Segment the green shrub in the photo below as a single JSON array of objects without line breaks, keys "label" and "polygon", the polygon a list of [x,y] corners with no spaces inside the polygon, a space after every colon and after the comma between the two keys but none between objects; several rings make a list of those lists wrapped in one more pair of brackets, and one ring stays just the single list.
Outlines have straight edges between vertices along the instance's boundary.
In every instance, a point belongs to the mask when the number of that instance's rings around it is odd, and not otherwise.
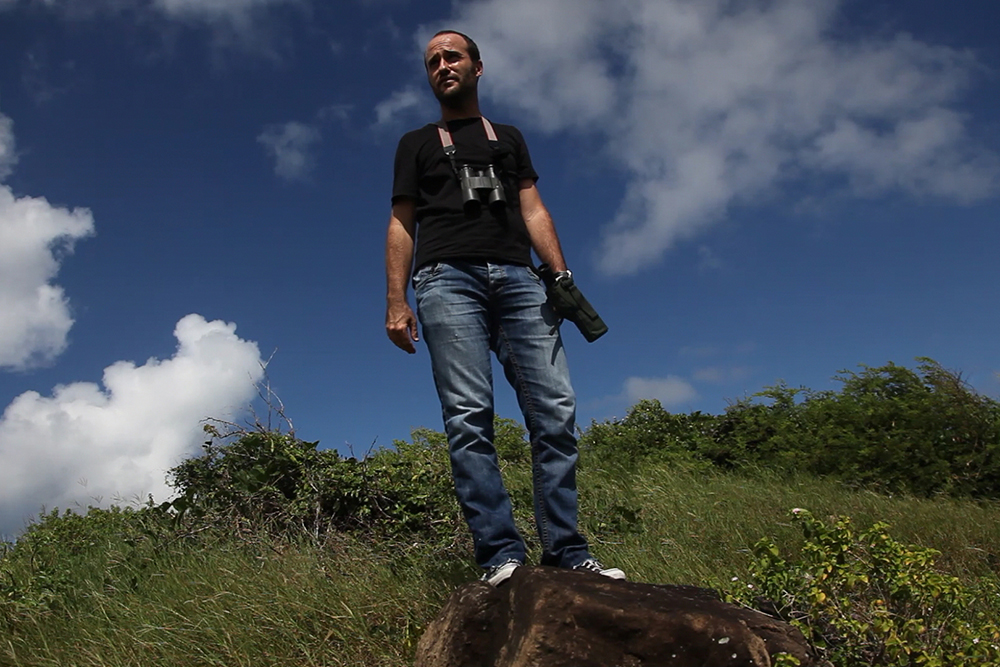
[{"label": "green shrub", "polygon": [[395,441],[395,449],[382,449],[362,459],[341,456],[334,450],[318,450],[316,442],[307,442],[277,431],[244,433],[230,441],[207,441],[202,455],[185,461],[172,470],[172,482],[181,495],[169,505],[181,516],[192,515],[196,521],[221,514],[241,520],[252,529],[320,535],[330,529],[353,530],[375,530],[386,533],[432,535],[453,532],[456,515],[446,445],[441,434],[425,429],[415,429],[412,442]]},{"label": "green shrub", "polygon": [[799,397],[804,394],[808,399],[813,395],[805,388],[792,388],[782,383],[778,383],[737,402],[727,408],[718,419],[714,433],[717,447],[728,454],[724,455],[733,466],[759,465],[778,469],[791,470],[803,469],[806,454],[815,447],[815,440],[808,437],[809,430]]},{"label": "green shrub", "polygon": [[[526,428],[515,420],[506,418],[494,417],[494,445],[496,449],[499,462],[502,468],[506,468],[514,466],[529,466],[531,461],[531,447],[526,438],[527,434]],[[445,447],[447,447],[444,435],[440,434]]]},{"label": "green shrub", "polygon": [[1000,666],[1000,631],[995,618],[987,617],[984,597],[997,596],[996,586],[983,584],[983,590],[967,587],[956,578],[934,570],[936,551],[916,546],[906,546],[889,537],[886,523],[877,523],[866,530],[856,531],[847,517],[836,518],[825,524],[805,510],[795,509],[792,516],[806,537],[796,559],[786,559],[775,544],[766,538],[755,545],[750,585],[736,593],[744,602],[756,604],[799,627],[811,643],[818,648],[838,667],[870,666],[943,667],[972,665]]},{"label": "green shrub", "polygon": [[631,407],[625,418],[592,423],[580,438],[580,449],[592,453],[595,459],[633,466],[650,459],[671,461],[692,466],[703,466],[710,461],[722,465],[729,463],[728,452],[717,451],[713,435],[715,417],[697,412],[686,414],[673,414],[664,409],[657,399],[644,399]]},{"label": "green shrub", "polygon": [[718,453],[710,459],[737,465],[752,465],[838,478],[853,485],[884,491],[929,497],[940,494],[995,499],[1000,493],[1000,402],[978,394],[956,373],[945,369],[931,359],[921,358],[916,371],[892,363],[879,367],[862,366],[861,372],[841,371],[836,378],[842,385],[841,391],[816,392],[779,383],[730,406],[717,421],[712,432]]},{"label": "green shrub", "polygon": [[891,364],[878,368],[865,367],[861,373],[841,372],[842,390],[835,400],[825,395],[806,405],[805,416],[815,425],[817,445],[827,443],[827,448],[817,446],[810,464],[813,472],[831,471],[839,475],[853,477],[863,484],[925,496],[944,493],[977,497],[996,497],[1000,484],[1000,404],[975,392],[958,374],[945,369],[931,359],[922,358],[916,371]]}]

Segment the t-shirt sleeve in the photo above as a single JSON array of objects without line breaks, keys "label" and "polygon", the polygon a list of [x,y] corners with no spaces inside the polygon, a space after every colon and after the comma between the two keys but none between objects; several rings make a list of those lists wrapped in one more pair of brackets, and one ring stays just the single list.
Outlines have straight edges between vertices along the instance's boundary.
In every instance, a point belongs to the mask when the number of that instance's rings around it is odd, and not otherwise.
[{"label": "t-shirt sleeve", "polygon": [[516,148],[515,153],[517,175],[520,180],[529,179],[536,182],[539,177],[532,164],[529,151],[526,142],[518,128],[512,127],[515,139]]},{"label": "t-shirt sleeve", "polygon": [[400,140],[397,149],[394,164],[394,176],[391,200],[393,204],[404,198],[419,199],[419,187],[417,169],[417,155],[410,135],[404,135]]}]

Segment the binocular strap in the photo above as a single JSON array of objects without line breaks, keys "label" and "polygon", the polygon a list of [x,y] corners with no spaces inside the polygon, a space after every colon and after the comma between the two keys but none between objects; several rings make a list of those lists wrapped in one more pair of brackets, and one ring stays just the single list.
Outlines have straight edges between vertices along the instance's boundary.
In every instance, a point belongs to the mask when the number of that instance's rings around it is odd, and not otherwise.
[{"label": "binocular strap", "polygon": [[[458,174],[458,166],[455,159],[456,149],[451,134],[444,121],[440,121],[437,125],[440,140],[445,153],[451,163],[454,171]],[[492,146],[496,145],[498,141],[497,136],[492,125],[486,118],[481,116],[481,120],[488,139]]]}]

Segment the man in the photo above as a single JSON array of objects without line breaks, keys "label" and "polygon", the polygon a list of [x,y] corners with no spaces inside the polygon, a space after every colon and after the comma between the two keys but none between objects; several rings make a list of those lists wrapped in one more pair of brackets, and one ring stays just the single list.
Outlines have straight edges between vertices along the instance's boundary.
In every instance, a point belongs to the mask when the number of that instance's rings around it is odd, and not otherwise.
[{"label": "man", "polygon": [[428,42],[424,62],[430,86],[440,104],[441,121],[403,135],[397,150],[386,252],[387,284],[386,332],[394,344],[412,355],[418,337],[417,320],[407,300],[408,283],[413,283],[419,318],[443,412],[457,497],[473,536],[476,562],[486,570],[482,580],[499,586],[526,560],[525,545],[515,526],[509,497],[503,485],[494,446],[491,351],[496,354],[516,394],[531,438],[535,518],[543,551],[541,563],[624,578],[622,570],[604,567],[589,554],[586,541],[577,530],[575,403],[556,317],[546,303],[545,289],[532,267],[531,250],[559,275],[568,275],[555,228],[534,184],[537,178],[521,133],[512,126],[490,124],[480,114],[477,86],[484,69],[476,43],[461,33],[443,30]]}]

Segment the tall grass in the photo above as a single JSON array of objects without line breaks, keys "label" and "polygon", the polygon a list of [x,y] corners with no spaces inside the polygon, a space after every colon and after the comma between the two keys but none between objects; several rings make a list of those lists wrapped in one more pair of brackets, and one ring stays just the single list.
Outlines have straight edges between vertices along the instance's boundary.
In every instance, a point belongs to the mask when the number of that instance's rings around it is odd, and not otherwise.
[{"label": "tall grass", "polygon": [[[850,488],[838,482],[805,477],[783,478],[763,470],[750,473],[685,472],[661,465],[630,477],[626,471],[592,471],[581,488],[582,522],[595,544],[594,550],[607,560],[625,568],[638,580],[659,582],[686,583],[725,588],[733,577],[745,574],[753,544],[763,536],[770,536],[778,545],[793,549],[801,542],[801,532],[788,521],[791,508],[808,508],[815,516],[851,516],[857,525],[868,526],[878,521],[890,522],[892,534],[901,541],[941,550],[940,568],[968,581],[996,575],[997,557],[1000,553],[1000,504],[942,498],[934,500],[889,496]],[[609,513],[619,511],[624,501],[641,509],[640,520],[632,530],[605,534],[597,525]]]},{"label": "tall grass", "polygon": [[[134,535],[53,546],[53,553],[72,553],[65,563],[25,557],[7,565],[8,598],[0,603],[0,665],[52,667],[300,666],[365,665],[384,667],[410,665],[419,634],[456,587],[478,576],[462,526],[450,544],[340,533],[322,537],[258,535],[218,525],[199,534],[171,540]],[[780,477],[763,471],[738,474],[694,471],[659,462],[640,469],[584,466],[579,473],[581,524],[598,558],[624,569],[633,580],[731,589],[745,581],[753,543],[765,536],[792,550],[802,537],[787,519],[791,507],[806,507],[816,515],[850,515],[860,527],[885,519],[895,539],[941,550],[940,567],[971,585],[982,579],[997,580],[996,567],[1000,546],[1000,505],[958,500],[922,500],[857,491],[835,482]],[[527,473],[519,467],[506,472],[523,531],[538,556],[531,523]],[[48,603],[33,606],[15,600],[12,591],[25,589],[29,578],[43,576],[50,578]]]},{"label": "tall grass", "polygon": [[7,627],[0,651],[0,665],[84,666],[223,665],[407,665],[421,628],[449,592],[448,575],[424,559],[357,538],[335,536],[321,544],[306,540],[291,542],[270,537],[243,538],[215,539],[161,553],[153,552],[128,564],[114,563],[114,586],[92,579],[74,582],[86,591],[69,607],[23,614]]}]

